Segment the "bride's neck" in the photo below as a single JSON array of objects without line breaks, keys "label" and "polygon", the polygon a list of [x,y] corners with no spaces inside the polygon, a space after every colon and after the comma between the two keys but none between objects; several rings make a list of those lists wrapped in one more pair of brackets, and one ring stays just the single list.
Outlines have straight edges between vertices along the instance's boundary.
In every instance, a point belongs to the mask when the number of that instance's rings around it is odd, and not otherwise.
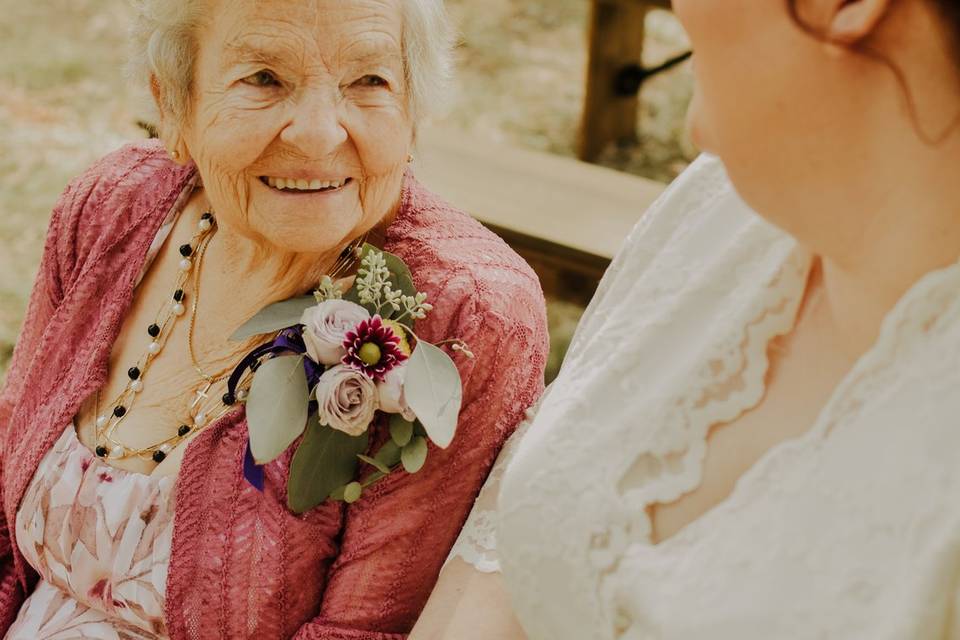
[{"label": "bride's neck", "polygon": [[814,250],[823,260],[823,285],[832,321],[840,338],[854,357],[862,354],[876,341],[883,319],[909,289],[927,273],[950,265],[960,260],[960,182],[955,175],[960,162],[959,144],[952,142],[952,150],[940,148],[940,153],[928,148],[913,156],[903,154],[873,177],[867,176],[860,185],[873,184],[873,192],[854,191],[854,202],[843,202],[829,217],[847,226],[851,233],[811,235],[809,241],[800,238],[801,242]]}]

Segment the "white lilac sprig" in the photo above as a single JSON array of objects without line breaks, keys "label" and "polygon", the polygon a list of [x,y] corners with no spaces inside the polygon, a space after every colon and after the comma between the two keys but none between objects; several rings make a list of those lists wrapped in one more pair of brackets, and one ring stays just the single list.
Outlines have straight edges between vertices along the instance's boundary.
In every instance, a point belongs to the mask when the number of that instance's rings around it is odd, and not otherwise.
[{"label": "white lilac sprig", "polygon": [[394,292],[390,283],[390,271],[386,264],[386,260],[382,253],[376,252],[367,252],[362,259],[355,283],[361,305],[374,305],[378,310],[387,304],[394,304],[394,299],[401,295],[401,292]]},{"label": "white lilac sprig", "polygon": [[[397,322],[401,322],[408,317],[414,320],[421,320],[426,318],[427,314],[433,310],[433,305],[426,302],[428,296],[424,293],[418,293],[413,296],[401,296],[400,303],[402,307],[403,313],[395,319]],[[402,309],[398,308],[395,310],[399,311]]]},{"label": "white lilac sprig", "polygon": [[321,278],[318,288],[314,293],[314,297],[319,304],[327,300],[337,300],[342,299],[343,293],[339,286],[328,274]]}]

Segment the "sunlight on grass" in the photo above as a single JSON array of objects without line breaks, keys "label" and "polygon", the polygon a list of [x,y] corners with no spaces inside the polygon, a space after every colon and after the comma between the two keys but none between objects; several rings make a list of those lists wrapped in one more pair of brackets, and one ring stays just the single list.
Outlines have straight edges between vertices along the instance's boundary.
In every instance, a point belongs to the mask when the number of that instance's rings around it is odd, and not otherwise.
[{"label": "sunlight on grass", "polygon": [[138,104],[121,71],[127,55],[126,37],[129,9],[123,0],[57,0],[49,2],[24,2],[20,0],[0,0],[0,40],[4,54],[0,58],[0,246],[0,367],[4,367],[12,349],[39,260],[51,208],[67,182],[97,158],[140,134],[133,123]]}]

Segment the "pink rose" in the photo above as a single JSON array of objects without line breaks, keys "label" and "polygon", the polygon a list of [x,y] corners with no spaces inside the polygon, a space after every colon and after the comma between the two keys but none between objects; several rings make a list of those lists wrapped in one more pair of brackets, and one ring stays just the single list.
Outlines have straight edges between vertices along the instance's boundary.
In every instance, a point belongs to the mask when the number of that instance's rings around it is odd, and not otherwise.
[{"label": "pink rose", "polygon": [[378,407],[378,395],[376,385],[368,376],[352,368],[342,365],[337,365],[326,371],[321,377],[316,388],[316,394],[320,423],[353,436],[362,435],[368,428]]},{"label": "pink rose", "polygon": [[358,304],[343,300],[328,300],[304,311],[300,323],[306,326],[303,335],[309,357],[320,364],[331,365],[338,364],[346,352],[343,344],[347,333],[355,329],[361,322],[370,318],[369,312]]},{"label": "pink rose", "polygon": [[418,418],[408,405],[405,398],[404,387],[407,365],[403,363],[389,371],[381,382],[377,384],[379,399],[380,409],[386,413],[401,414],[405,420],[412,422]]}]

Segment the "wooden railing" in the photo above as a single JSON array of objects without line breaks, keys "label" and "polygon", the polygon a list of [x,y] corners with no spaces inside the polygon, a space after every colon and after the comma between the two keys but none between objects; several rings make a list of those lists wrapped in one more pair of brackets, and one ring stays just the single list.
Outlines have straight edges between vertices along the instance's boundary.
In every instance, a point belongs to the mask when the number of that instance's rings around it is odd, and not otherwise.
[{"label": "wooden railing", "polygon": [[508,147],[445,130],[424,130],[420,135],[416,174],[426,186],[478,219],[501,236],[533,266],[549,296],[583,305],[591,298],[602,275],[627,234],[646,209],[664,188],[662,184],[564,157]]}]

